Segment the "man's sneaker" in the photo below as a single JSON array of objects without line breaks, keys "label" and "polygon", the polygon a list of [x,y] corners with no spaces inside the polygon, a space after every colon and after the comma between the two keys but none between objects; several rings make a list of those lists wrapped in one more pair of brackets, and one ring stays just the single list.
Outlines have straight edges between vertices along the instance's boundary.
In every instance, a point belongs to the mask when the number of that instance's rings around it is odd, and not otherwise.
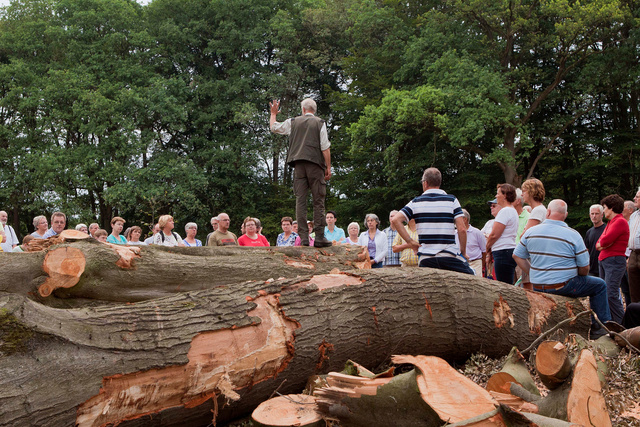
[{"label": "man's sneaker", "polygon": [[301,246],[309,246],[309,241],[307,240],[303,241],[301,241]]},{"label": "man's sneaker", "polygon": [[316,238],[314,241],[314,247],[319,248],[332,246],[332,242],[323,237],[316,237]]}]

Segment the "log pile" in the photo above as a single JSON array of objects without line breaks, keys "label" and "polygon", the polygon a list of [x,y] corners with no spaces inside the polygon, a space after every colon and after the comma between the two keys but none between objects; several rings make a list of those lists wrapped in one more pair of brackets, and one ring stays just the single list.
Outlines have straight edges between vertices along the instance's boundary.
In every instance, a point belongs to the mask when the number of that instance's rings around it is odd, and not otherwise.
[{"label": "log pile", "polygon": [[[253,413],[252,418],[257,425],[280,427],[315,425],[322,419],[336,423],[343,427],[381,425],[426,426],[485,426],[536,425],[545,427],[568,426],[612,426],[603,396],[594,353],[588,349],[579,349],[572,359],[563,342],[545,341],[537,348],[535,364],[540,380],[549,388],[541,394],[530,374],[520,353],[515,348],[509,355],[502,370],[491,378],[498,378],[483,388],[461,374],[442,359],[434,356],[393,356],[393,364],[410,364],[415,369],[395,376],[388,376],[389,370],[379,377],[361,368],[355,372],[351,369],[314,378],[313,386],[307,390],[312,395],[282,396],[266,401]],[[490,390],[507,376],[511,378],[507,390],[500,384],[500,391]],[[288,418],[273,417],[279,413],[297,414],[301,415]]]},{"label": "log pile", "polygon": [[[525,348],[549,328],[584,309],[578,300],[529,292],[507,285],[446,271],[426,269],[360,270],[368,256],[364,248],[343,246],[327,248],[122,248],[89,240],[77,241],[73,237],[35,253],[0,254],[3,276],[0,291],[0,425],[78,425],[82,426],[123,425],[207,425],[216,419],[220,424],[251,411],[278,389],[283,393],[300,393],[310,376],[340,370],[350,358],[374,368],[388,362],[391,354],[423,354],[461,362],[478,351],[497,358],[509,352],[512,347]],[[568,325],[570,331],[586,336],[590,325],[587,316]]]}]

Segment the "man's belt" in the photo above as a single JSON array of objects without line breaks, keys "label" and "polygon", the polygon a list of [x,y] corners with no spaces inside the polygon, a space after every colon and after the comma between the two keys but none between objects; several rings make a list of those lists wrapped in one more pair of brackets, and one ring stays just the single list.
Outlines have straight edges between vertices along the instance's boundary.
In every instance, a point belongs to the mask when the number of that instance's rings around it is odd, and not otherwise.
[{"label": "man's belt", "polygon": [[559,289],[565,286],[568,282],[561,282],[563,283],[551,284],[532,284],[534,288],[534,289],[543,291],[546,290],[550,290]]},{"label": "man's belt", "polygon": [[631,251],[634,253],[639,254],[640,254],[640,249],[632,249]]}]

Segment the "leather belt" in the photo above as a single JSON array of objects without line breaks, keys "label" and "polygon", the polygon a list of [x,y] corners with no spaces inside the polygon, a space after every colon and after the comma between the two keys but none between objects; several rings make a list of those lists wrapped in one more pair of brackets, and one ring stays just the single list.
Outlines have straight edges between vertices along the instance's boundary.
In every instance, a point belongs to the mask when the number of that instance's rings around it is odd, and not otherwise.
[{"label": "leather belt", "polygon": [[534,289],[543,291],[546,290],[550,290],[559,289],[565,286],[568,282],[561,282],[563,283],[551,284],[532,284],[534,288]]}]

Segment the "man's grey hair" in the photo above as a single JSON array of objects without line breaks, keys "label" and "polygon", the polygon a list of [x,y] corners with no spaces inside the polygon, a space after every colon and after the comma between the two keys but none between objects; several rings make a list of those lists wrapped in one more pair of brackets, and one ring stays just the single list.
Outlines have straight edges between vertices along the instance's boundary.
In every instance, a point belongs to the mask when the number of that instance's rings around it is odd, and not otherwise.
[{"label": "man's grey hair", "polygon": [[466,218],[469,223],[470,221],[470,216],[469,212],[465,209],[462,209],[463,214],[464,218]]},{"label": "man's grey hair", "polygon": [[604,207],[600,204],[594,204],[590,206],[589,211],[590,212],[592,208],[597,208],[601,214],[604,213]]},{"label": "man's grey hair", "polygon": [[630,209],[631,211],[635,211],[635,206],[634,202],[630,200],[626,200],[624,203],[624,208],[626,209]]},{"label": "man's grey hair", "polygon": [[185,226],[185,232],[190,229],[193,228],[198,228],[197,224],[194,222],[188,222]]},{"label": "man's grey hair", "polygon": [[398,213],[398,210],[392,210],[389,214],[389,215],[390,220],[394,215]]},{"label": "man's grey hair", "polygon": [[315,101],[313,99],[309,98],[305,98],[301,103],[301,107],[307,111],[314,113],[318,112],[317,111],[317,105]]},{"label": "man's grey hair", "polygon": [[520,188],[516,188],[516,199],[519,200],[522,205],[524,205],[524,201],[522,193],[522,190]]},{"label": "man's grey hair", "polygon": [[214,216],[216,217],[212,217],[210,220],[210,223],[213,223],[214,220],[218,220],[219,222],[219,220],[218,216]]},{"label": "man's grey hair", "polygon": [[548,208],[551,212],[561,214],[566,214],[567,212],[567,203],[560,199],[554,199],[549,203]]},{"label": "man's grey hair", "polygon": [[75,230],[77,231],[81,230],[82,227],[87,228],[87,225],[82,223],[80,223],[76,225]]},{"label": "man's grey hair", "polygon": [[427,182],[429,187],[435,187],[440,188],[442,181],[442,176],[440,171],[436,168],[428,168],[423,172],[422,182]]},{"label": "man's grey hair", "polygon": [[374,219],[376,222],[378,226],[380,223],[379,217],[376,214],[372,213],[368,213],[370,214],[366,214],[364,222],[366,227],[366,224],[369,218]]},{"label": "man's grey hair", "polygon": [[37,228],[41,220],[44,219],[46,220],[47,219],[46,216],[42,215],[41,215],[34,217],[33,222],[34,227],[36,227]]}]

